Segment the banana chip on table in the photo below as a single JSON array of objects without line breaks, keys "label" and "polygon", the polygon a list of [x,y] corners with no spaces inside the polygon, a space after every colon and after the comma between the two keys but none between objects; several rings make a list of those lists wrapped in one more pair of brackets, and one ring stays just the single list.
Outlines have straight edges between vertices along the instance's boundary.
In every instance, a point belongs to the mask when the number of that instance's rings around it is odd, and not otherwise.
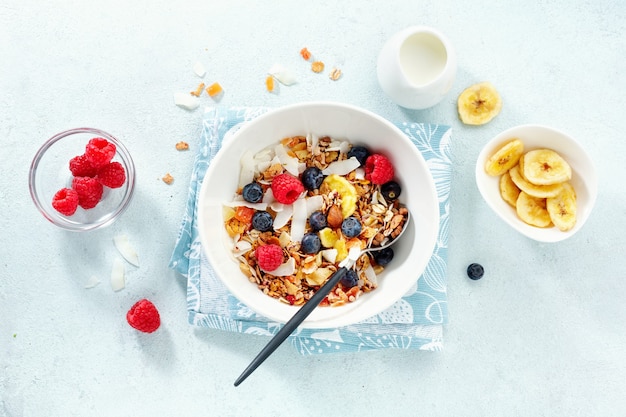
[{"label": "banana chip on table", "polygon": [[520,139],[514,138],[505,143],[490,156],[485,164],[485,170],[489,175],[499,177],[499,190],[502,199],[514,208],[519,218],[526,223],[533,226],[544,228],[554,226],[564,232],[571,230],[575,226],[577,209],[576,200],[576,193],[569,181],[572,176],[572,169],[565,159],[554,150],[546,149],[537,149],[524,152],[524,145]]},{"label": "banana chip on table", "polygon": [[459,96],[457,102],[459,117],[464,124],[473,125],[482,125],[487,123],[499,114],[502,107],[502,100],[499,93],[491,83],[487,82],[482,82],[471,86],[464,90]]}]

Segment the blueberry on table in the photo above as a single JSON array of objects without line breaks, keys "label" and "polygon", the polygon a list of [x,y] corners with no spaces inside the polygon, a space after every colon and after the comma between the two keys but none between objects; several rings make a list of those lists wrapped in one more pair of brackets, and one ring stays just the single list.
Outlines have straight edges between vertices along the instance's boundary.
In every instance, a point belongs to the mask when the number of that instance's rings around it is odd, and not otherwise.
[{"label": "blueberry on table", "polygon": [[252,217],[252,224],[253,228],[261,232],[265,232],[269,231],[273,229],[273,219],[269,212],[260,210],[262,211],[256,211]]},{"label": "blueberry on table", "polygon": [[477,263],[473,263],[468,266],[467,270],[467,274],[469,278],[473,280],[477,280],[483,277],[484,273],[484,269],[483,269],[482,265],[481,265]]},{"label": "blueberry on table", "polygon": [[348,158],[354,157],[359,161],[361,166],[364,166],[367,158],[370,154],[369,150],[366,147],[362,146],[353,146],[349,151],[347,155]]},{"label": "blueberry on table", "polygon": [[310,215],[309,220],[309,224],[312,229],[316,231],[318,231],[323,229],[328,226],[327,225],[327,221],[326,216],[323,212],[319,211],[315,211]]},{"label": "blueberry on table", "polygon": [[391,247],[387,247],[380,250],[372,252],[373,258],[374,256],[374,261],[380,266],[385,266],[389,264],[392,260],[394,256],[394,253],[392,248]]},{"label": "blueberry on table", "polygon": [[352,238],[357,236],[361,233],[362,229],[361,222],[355,216],[350,216],[343,220],[341,226],[342,233],[348,238]]},{"label": "blueberry on table", "polygon": [[251,203],[256,203],[262,200],[263,194],[263,190],[260,184],[256,182],[252,182],[244,186],[242,193],[243,199]]},{"label": "blueberry on table", "polygon": [[308,233],[304,235],[301,241],[301,249],[303,253],[308,254],[315,254],[319,252],[321,248],[321,241],[319,237],[316,233]]},{"label": "blueberry on table", "polygon": [[302,176],[302,183],[306,189],[310,190],[314,190],[319,189],[324,179],[324,175],[320,169],[316,167],[308,167],[303,171]]},{"label": "blueberry on table", "polygon": [[358,276],[357,272],[353,269],[349,269],[344,275],[341,279],[340,282],[344,288],[351,288],[357,285],[358,283]]},{"label": "blueberry on table", "polygon": [[402,191],[400,186],[397,182],[393,181],[389,181],[381,186],[381,193],[385,199],[390,201],[398,198]]}]

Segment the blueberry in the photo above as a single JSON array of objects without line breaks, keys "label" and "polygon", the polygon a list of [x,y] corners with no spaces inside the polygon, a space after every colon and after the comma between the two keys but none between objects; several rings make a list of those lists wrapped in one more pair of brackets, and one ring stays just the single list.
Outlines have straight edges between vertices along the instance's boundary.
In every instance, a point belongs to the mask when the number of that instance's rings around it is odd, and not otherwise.
[{"label": "blueberry", "polygon": [[315,233],[306,233],[302,239],[301,244],[301,248],[304,254],[315,254],[319,252],[321,248],[321,242],[319,236]]},{"label": "blueberry", "polygon": [[484,273],[484,269],[481,264],[475,263],[473,263],[468,266],[467,270],[467,274],[469,278],[473,280],[477,280],[483,277]]},{"label": "blueberry", "polygon": [[242,193],[243,199],[251,203],[256,203],[262,200],[263,194],[263,190],[260,184],[256,182],[252,182],[244,186]]},{"label": "blueberry", "polygon": [[367,158],[370,154],[369,150],[366,147],[362,146],[353,146],[349,151],[347,155],[348,157],[349,158],[354,157],[359,161],[361,166],[364,166]]},{"label": "blueberry", "polygon": [[392,260],[394,256],[394,253],[392,248],[391,247],[387,247],[380,250],[376,251],[373,252],[373,256],[376,263],[380,266],[385,266],[389,264]]},{"label": "blueberry", "polygon": [[391,201],[397,199],[401,193],[401,187],[397,182],[393,181],[389,181],[381,186],[381,192],[383,196],[386,200]]},{"label": "blueberry", "polygon": [[353,269],[349,269],[344,275],[341,279],[340,281],[343,287],[347,288],[351,288],[357,285],[358,283],[358,276],[357,272]]},{"label": "blueberry", "polygon": [[256,211],[252,218],[252,224],[253,228],[259,231],[264,232],[269,231],[273,229],[273,219],[271,215],[266,211]]},{"label": "blueberry", "polygon": [[319,211],[314,211],[309,218],[309,224],[310,226],[313,230],[318,231],[324,229],[327,225],[327,221],[326,217],[323,212]]},{"label": "blueberry", "polygon": [[324,180],[324,176],[322,172],[319,168],[315,167],[308,167],[303,171],[302,176],[302,182],[305,188],[309,190],[314,190],[318,189],[321,185],[323,180]]},{"label": "blueberry", "polygon": [[350,216],[343,220],[341,226],[342,233],[347,237],[350,238],[358,236],[362,232],[362,227],[360,222],[355,216]]}]

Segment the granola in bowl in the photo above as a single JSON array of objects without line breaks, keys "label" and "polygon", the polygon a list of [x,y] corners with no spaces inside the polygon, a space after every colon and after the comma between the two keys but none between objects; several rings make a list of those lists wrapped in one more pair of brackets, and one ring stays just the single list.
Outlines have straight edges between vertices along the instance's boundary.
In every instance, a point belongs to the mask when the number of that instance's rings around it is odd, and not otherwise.
[{"label": "granola in bowl", "polygon": [[[361,251],[367,248],[381,246],[399,235],[408,216],[408,210],[398,201],[402,188],[396,180],[393,166],[386,156],[346,140],[310,134],[306,136],[290,136],[256,153],[248,152],[243,155],[238,187],[232,200],[223,205],[224,228],[232,240],[232,253],[239,265],[241,272],[265,294],[290,305],[300,305],[307,301],[340,266],[351,250]],[[321,306],[339,306],[356,301],[361,294],[373,291],[378,287],[377,277],[393,258],[393,249],[386,248],[371,255],[362,255],[350,271],[322,302]]]}]

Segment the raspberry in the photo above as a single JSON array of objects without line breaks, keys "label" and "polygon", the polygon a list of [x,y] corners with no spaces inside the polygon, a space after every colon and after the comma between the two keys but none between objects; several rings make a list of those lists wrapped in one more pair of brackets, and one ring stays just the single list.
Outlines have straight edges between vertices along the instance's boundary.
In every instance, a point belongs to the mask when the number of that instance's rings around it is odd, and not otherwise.
[{"label": "raspberry", "polygon": [[366,159],[365,168],[365,178],[375,184],[383,184],[393,179],[394,175],[394,169],[389,159],[383,155],[379,154],[372,154]]},{"label": "raspberry", "polygon": [[119,188],[125,183],[126,179],[126,174],[124,168],[121,163],[117,162],[111,162],[98,170],[96,178],[101,184],[110,188]]},{"label": "raspberry", "polygon": [[275,177],[272,182],[271,187],[274,196],[277,201],[284,204],[290,204],[297,200],[304,190],[304,187],[300,180],[287,173],[283,173]]},{"label": "raspberry", "polygon": [[85,154],[87,159],[94,167],[99,168],[109,163],[116,153],[116,145],[103,138],[92,138],[86,146]]},{"label": "raspberry", "polygon": [[146,299],[142,299],[133,305],[127,313],[126,318],[130,326],[142,332],[151,333],[157,330],[160,325],[160,316],[158,311],[152,302]]},{"label": "raspberry", "polygon": [[78,203],[82,208],[87,209],[95,207],[101,199],[103,192],[103,185],[94,178],[86,177],[74,177],[72,183],[72,188],[78,193]]},{"label": "raspberry", "polygon": [[53,208],[63,215],[70,216],[74,214],[78,206],[79,202],[79,198],[78,194],[75,190],[67,188],[63,188],[56,192],[53,197],[52,204]]},{"label": "raspberry", "polygon": [[85,154],[76,156],[69,161],[69,168],[73,175],[77,177],[92,177],[96,175],[97,169],[90,163]]},{"label": "raspberry", "polygon": [[261,269],[265,271],[270,272],[275,270],[282,264],[283,260],[283,252],[281,247],[275,244],[266,244],[257,247],[254,254],[258,264]]}]

